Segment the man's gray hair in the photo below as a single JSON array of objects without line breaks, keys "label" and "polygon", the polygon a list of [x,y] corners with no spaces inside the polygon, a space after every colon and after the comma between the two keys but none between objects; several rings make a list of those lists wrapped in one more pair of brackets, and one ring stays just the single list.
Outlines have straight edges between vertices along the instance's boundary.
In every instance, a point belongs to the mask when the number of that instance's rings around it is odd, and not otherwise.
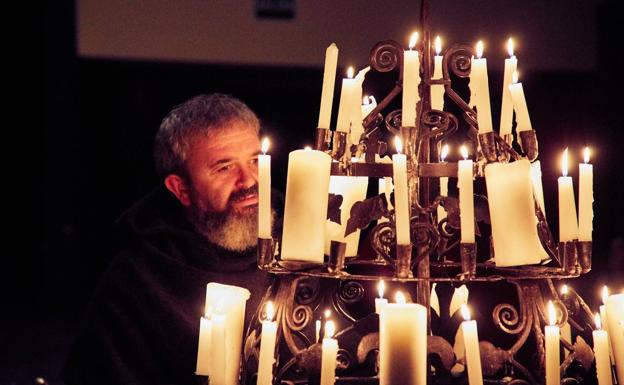
[{"label": "man's gray hair", "polygon": [[255,113],[245,104],[232,96],[216,93],[208,95],[199,95],[177,106],[164,118],[156,135],[154,146],[154,154],[156,170],[162,178],[173,173],[185,175],[185,164],[191,144],[199,136],[207,136],[226,131],[233,123],[241,123],[259,132],[259,121]]}]

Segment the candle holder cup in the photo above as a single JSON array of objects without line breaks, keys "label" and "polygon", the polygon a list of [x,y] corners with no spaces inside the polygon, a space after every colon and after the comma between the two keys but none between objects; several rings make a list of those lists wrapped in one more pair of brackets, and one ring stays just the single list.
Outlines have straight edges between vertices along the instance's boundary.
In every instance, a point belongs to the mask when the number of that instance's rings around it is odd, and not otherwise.
[{"label": "candle holder cup", "polygon": [[460,243],[460,252],[461,262],[462,276],[466,279],[474,278],[476,273],[476,256],[477,250],[476,243]]},{"label": "candle holder cup", "polygon": [[528,130],[524,131],[521,131],[518,133],[519,143],[524,153],[531,162],[535,161],[537,158],[539,153],[538,150],[538,144],[535,130]]},{"label": "candle holder cup", "polygon": [[[502,141],[510,148],[512,147],[513,143],[513,136],[510,132],[510,134],[503,134],[502,137]],[[507,162],[511,159],[511,154],[507,151],[502,150],[499,156],[499,161]]]},{"label": "candle holder cup", "polygon": [[333,131],[333,142],[332,157],[336,160],[340,160],[345,153],[347,141],[347,133],[338,131]]},{"label": "candle holder cup", "polygon": [[496,135],[492,130],[491,132],[481,133],[478,134],[479,141],[483,154],[488,162],[491,163],[496,162],[498,159],[496,148]]},{"label": "candle holder cup", "polygon": [[337,274],[341,273],[344,268],[345,263],[346,243],[332,240],[330,244],[330,252],[327,267],[328,271],[333,274]]},{"label": "candle holder cup", "polygon": [[259,268],[263,269],[267,268],[272,264],[274,260],[273,243],[273,239],[271,238],[265,239],[267,238],[258,238],[257,257],[257,263]]},{"label": "candle holder cup", "polygon": [[329,145],[331,141],[331,131],[326,128],[316,128],[315,141],[314,149],[320,151],[325,151],[329,149]]},{"label": "candle holder cup", "polygon": [[567,242],[560,242],[558,246],[559,260],[561,261],[563,269],[567,273],[573,274],[577,272],[578,263],[578,259],[576,241],[571,241]]},{"label": "candle holder cup", "polygon": [[577,252],[581,270],[584,273],[591,271],[592,265],[592,241],[577,241],[576,244],[577,248]]},{"label": "candle holder cup", "polygon": [[411,264],[412,244],[403,245],[397,244],[396,247],[396,261],[395,276],[398,278],[408,278],[412,277]]}]

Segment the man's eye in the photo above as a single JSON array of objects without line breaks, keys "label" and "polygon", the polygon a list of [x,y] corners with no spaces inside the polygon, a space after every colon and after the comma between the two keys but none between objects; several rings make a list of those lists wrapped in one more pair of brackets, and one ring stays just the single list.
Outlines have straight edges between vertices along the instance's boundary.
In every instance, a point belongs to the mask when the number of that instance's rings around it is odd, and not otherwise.
[{"label": "man's eye", "polygon": [[258,158],[254,158],[252,159],[251,159],[250,163],[255,165],[256,164],[258,163]]},{"label": "man's eye", "polygon": [[232,165],[226,165],[221,167],[220,167],[216,170],[218,174],[219,173],[223,173],[228,171],[232,169]]}]

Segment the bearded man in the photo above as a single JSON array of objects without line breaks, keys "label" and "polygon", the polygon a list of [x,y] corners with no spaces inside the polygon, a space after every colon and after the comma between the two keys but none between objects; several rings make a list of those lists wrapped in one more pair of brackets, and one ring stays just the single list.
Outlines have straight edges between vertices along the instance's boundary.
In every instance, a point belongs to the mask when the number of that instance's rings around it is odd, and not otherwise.
[{"label": "bearded man", "polygon": [[[250,321],[269,283],[269,276],[256,267],[257,217],[257,161],[260,148],[258,118],[247,106],[235,98],[220,94],[198,96],[173,109],[163,120],[155,140],[155,163],[164,183],[124,213],[119,221],[126,234],[127,246],[112,262],[103,276],[90,305],[83,328],[68,359],[62,376],[66,384],[194,384],[199,322],[203,310],[207,283],[214,282],[245,287],[252,293],[246,307],[246,322]],[[272,207],[282,207],[278,202]]]}]

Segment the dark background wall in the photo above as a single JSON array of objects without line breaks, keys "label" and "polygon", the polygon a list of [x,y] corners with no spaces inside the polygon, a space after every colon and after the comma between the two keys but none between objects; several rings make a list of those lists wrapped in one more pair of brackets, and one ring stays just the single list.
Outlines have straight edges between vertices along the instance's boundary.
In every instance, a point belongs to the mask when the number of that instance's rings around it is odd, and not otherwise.
[{"label": "dark background wall", "polygon": [[[31,383],[34,376],[43,376],[53,383],[58,381],[58,371],[89,296],[111,254],[111,228],[122,210],[157,184],[151,156],[152,139],[162,117],[174,105],[199,93],[222,92],[233,94],[248,103],[260,116],[264,129],[272,139],[273,176],[276,187],[284,188],[287,152],[312,141],[318,111],[324,48],[333,38],[322,31],[308,30],[301,41],[319,41],[312,54],[290,62],[271,62],[261,52],[229,63],[217,62],[207,57],[175,58],[175,50],[156,50],[145,58],[78,50],[77,13],[73,1],[54,1],[42,6],[37,26],[41,31],[32,60],[36,70],[26,70],[20,61],[15,61],[16,71],[6,74],[24,82],[13,95],[22,107],[5,112],[21,121],[7,128],[4,145],[5,211],[9,227],[2,265],[3,297],[0,338],[0,383]],[[577,163],[584,145],[592,146],[595,175],[594,272],[568,284],[583,292],[593,308],[597,305],[599,288],[608,281],[616,291],[624,287],[621,266],[624,254],[622,217],[624,213],[622,175],[624,128],[618,94],[622,86],[621,18],[615,11],[615,1],[591,2],[509,2],[518,7],[518,25],[509,26],[509,15],[501,19],[501,1],[458,2],[461,11],[433,12],[455,42],[471,42],[483,32],[488,40],[505,42],[508,33],[529,37],[520,44],[519,62],[531,69],[523,72],[523,81],[533,123],[538,133],[549,222],[556,235],[556,178],[559,174],[558,159],[563,148],[569,145]],[[368,12],[359,12],[358,23],[372,25],[365,37],[343,47],[361,65],[366,64],[366,48],[387,37],[401,41],[412,31],[380,27],[388,17],[376,18],[374,3]],[[502,49],[487,56],[493,67],[490,75],[493,112],[499,110],[502,59]],[[379,97],[395,79],[372,75],[363,86]],[[557,33],[553,39],[541,33],[548,29],[570,32],[579,39],[565,39],[566,33]],[[470,20],[479,20],[487,27],[471,28]],[[417,26],[417,7],[409,14]],[[455,3],[446,0],[444,6],[453,9]],[[303,12],[310,6],[297,1]],[[608,262],[619,261],[620,271]],[[297,17],[292,21],[280,21],[276,23],[299,23]],[[94,2],[78,2],[84,6],[93,6]],[[356,29],[339,32],[356,34]],[[280,41],[273,34],[266,39]],[[466,26],[465,39],[460,31]]]}]

